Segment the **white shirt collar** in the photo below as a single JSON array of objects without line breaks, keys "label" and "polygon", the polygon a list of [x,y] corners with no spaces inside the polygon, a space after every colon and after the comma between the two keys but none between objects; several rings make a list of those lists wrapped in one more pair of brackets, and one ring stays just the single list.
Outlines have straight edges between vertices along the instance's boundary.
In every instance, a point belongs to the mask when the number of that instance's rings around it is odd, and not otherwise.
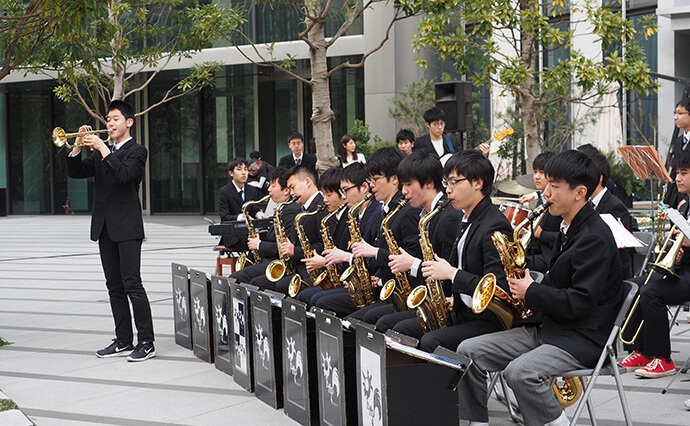
[{"label": "white shirt collar", "polygon": [[307,210],[310,206],[315,197],[319,194],[320,194],[320,191],[316,191],[303,205],[305,210]]},{"label": "white shirt collar", "polygon": [[131,140],[132,140],[132,137],[130,137],[125,140],[120,142],[118,142],[115,144],[113,149],[118,150],[126,143]]},{"label": "white shirt collar", "polygon": [[593,203],[595,208],[598,206],[603,196],[607,190],[607,189],[605,186],[595,197],[591,198],[592,203]]}]

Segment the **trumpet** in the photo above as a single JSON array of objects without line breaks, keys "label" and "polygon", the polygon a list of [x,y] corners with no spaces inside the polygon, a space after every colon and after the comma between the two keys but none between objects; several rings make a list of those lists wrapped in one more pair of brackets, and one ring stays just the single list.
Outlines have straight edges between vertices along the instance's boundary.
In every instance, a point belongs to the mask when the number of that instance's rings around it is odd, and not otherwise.
[{"label": "trumpet", "polygon": [[[96,130],[82,131],[84,132],[67,133],[60,127],[55,127],[52,132],[52,138],[53,144],[59,148],[65,146],[71,149],[75,147],[80,147],[84,145],[75,143],[71,144],[67,141],[72,138],[75,138],[87,135],[105,133],[110,131],[106,129]],[[106,142],[110,140],[108,139]]]}]

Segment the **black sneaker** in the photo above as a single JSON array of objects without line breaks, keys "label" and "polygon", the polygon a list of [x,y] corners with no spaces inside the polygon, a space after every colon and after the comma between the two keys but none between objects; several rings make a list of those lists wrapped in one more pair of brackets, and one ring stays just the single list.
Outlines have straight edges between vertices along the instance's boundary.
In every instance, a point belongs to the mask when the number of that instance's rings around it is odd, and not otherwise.
[{"label": "black sneaker", "polygon": [[127,357],[127,360],[135,362],[142,361],[152,358],[156,355],[155,348],[152,342],[139,342],[133,352]]},{"label": "black sneaker", "polygon": [[112,341],[114,342],[107,347],[103,349],[96,351],[96,355],[100,358],[114,357],[121,356],[126,356],[130,355],[135,348],[131,343],[126,345],[119,343],[115,340]]}]

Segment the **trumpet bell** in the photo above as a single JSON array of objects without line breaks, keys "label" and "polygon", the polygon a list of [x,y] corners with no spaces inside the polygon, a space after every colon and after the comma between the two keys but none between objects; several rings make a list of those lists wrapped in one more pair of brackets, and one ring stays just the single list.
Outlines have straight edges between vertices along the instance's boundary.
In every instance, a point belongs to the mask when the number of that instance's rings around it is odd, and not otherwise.
[{"label": "trumpet bell", "polygon": [[58,127],[57,127],[53,129],[52,134],[52,138],[54,145],[60,148],[66,145],[67,143],[67,138],[66,133],[62,128]]}]

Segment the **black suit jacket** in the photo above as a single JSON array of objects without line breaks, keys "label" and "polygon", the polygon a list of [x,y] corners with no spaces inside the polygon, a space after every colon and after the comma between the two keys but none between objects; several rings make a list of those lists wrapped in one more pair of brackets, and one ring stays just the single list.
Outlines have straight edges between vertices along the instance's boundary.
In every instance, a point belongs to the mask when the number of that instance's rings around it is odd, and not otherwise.
[{"label": "black suit jacket", "polygon": [[545,275],[542,283],[531,283],[524,298],[526,305],[542,312],[542,322],[541,337],[543,342],[560,347],[571,354],[586,366],[594,366],[607,339],[623,298],[622,271],[617,246],[609,228],[595,211],[590,203],[586,203],[579,211],[568,228],[566,237],[559,236],[555,246],[549,271]]},{"label": "black suit jacket", "polygon": [[[492,202],[490,197],[485,197],[474,209],[468,219],[469,227],[466,232],[465,243],[462,253],[462,267],[455,275],[452,285],[453,294],[461,293],[472,295],[481,278],[488,273],[495,274],[498,285],[510,294],[504,269],[500,257],[491,237],[495,231],[508,235],[512,241],[513,230],[509,221]],[[449,260],[453,266],[458,266],[457,246],[462,235],[459,231],[453,243],[453,249]],[[464,303],[456,301],[455,306],[456,310],[465,307]]]},{"label": "black suit jacket", "polygon": [[[317,159],[315,155],[304,152],[302,156],[302,160],[301,164],[306,166],[310,168],[316,172],[316,165]],[[294,167],[296,165],[292,153],[282,157],[279,161],[278,166]]]},{"label": "black suit jacket", "polygon": [[[278,245],[276,241],[275,227],[271,226],[259,246],[259,252],[263,259],[275,259],[279,257]],[[291,235],[295,233],[294,228],[294,219],[297,213],[301,212],[301,206],[296,203],[291,203],[284,206],[281,210],[281,218],[285,229],[286,235]]]},{"label": "black suit jacket", "polygon": [[[621,223],[626,229],[632,233],[636,227],[634,221],[627,208],[622,202],[621,200],[607,190],[603,195],[596,208],[597,213],[608,213],[619,219]],[[635,250],[631,249],[621,249],[619,252],[621,259],[622,270],[624,279],[632,278],[634,274],[632,270],[632,256]]]},{"label": "black suit jacket", "polygon": [[[675,182],[676,172],[675,168],[671,168],[670,175],[673,180],[667,184],[667,191],[663,202],[673,208],[678,208],[678,205],[681,200],[688,200],[688,195],[678,192],[677,186]],[[675,140],[673,146],[673,157],[683,151],[683,139],[684,133],[681,129],[680,135]]]},{"label": "black suit jacket", "polygon": [[[438,154],[434,148],[431,142],[429,133],[416,138],[414,144],[413,151],[422,151],[430,153],[438,157]],[[444,135],[444,155],[450,153],[455,153],[463,150],[463,146],[457,138],[446,135]],[[446,138],[450,138],[453,147],[453,151],[450,150],[446,141]]]},{"label": "black suit jacket", "polygon": [[[245,197],[243,201],[234,184],[230,182],[218,190],[218,205],[221,222],[233,221],[238,219],[238,215],[242,213],[241,209],[244,202],[259,199],[259,193],[258,189],[249,185],[245,184],[243,189]],[[245,237],[237,235],[226,235],[221,238],[221,244],[227,247],[235,247],[243,250],[247,250]],[[256,206],[248,212],[253,215],[258,207]]]},{"label": "black suit jacket", "polygon": [[81,154],[74,157],[67,157],[68,175],[72,178],[94,178],[94,195],[90,237],[94,241],[98,240],[106,223],[108,234],[112,241],[117,242],[132,240],[143,240],[144,234],[141,205],[139,198],[139,188],[143,177],[147,155],[147,149],[131,140],[121,146],[119,150],[102,158],[100,151],[94,151],[89,157],[82,160]]}]

